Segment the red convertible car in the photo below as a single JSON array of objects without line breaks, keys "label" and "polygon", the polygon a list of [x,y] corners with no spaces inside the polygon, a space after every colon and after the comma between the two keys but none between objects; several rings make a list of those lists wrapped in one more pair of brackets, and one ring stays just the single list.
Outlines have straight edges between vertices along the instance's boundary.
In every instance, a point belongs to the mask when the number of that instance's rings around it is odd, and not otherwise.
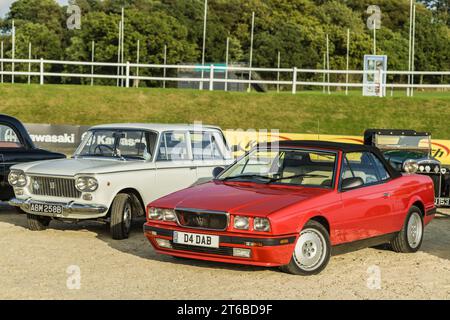
[{"label": "red convertible car", "polygon": [[428,176],[414,174],[417,164],[413,161],[405,162],[403,174],[392,168],[376,147],[316,141],[285,141],[266,145],[261,144],[221,172],[217,167],[212,181],[173,193],[148,204],[146,221],[143,232],[157,252],[177,257],[262,266],[279,266],[285,272],[302,275],[317,274],[325,268],[331,255],[372,246],[389,243],[394,251],[408,253],[417,251],[421,245],[425,226],[433,219],[435,212],[433,182]]}]

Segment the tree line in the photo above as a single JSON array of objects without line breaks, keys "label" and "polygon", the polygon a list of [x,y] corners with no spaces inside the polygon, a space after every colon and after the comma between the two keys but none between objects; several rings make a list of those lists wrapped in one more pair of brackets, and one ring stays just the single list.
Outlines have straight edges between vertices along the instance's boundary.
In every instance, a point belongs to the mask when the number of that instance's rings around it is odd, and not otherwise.
[{"label": "tree line", "polygon": [[[255,11],[255,26],[253,67],[276,67],[279,51],[282,67],[323,68],[323,58],[326,48],[326,34],[330,40],[330,64],[333,69],[346,69],[347,29],[350,29],[350,69],[362,69],[363,55],[372,53],[372,31],[368,30],[366,23],[369,16],[365,11],[370,4],[377,4],[382,12],[381,29],[377,31],[377,54],[388,54],[388,70],[408,70],[409,20],[409,0],[348,0],[209,0],[206,40],[206,62],[220,63],[225,61],[226,37],[230,37],[230,63],[249,63],[251,16]],[[121,7],[125,8],[125,61],[136,62],[137,41],[140,40],[140,62],[145,63],[162,63],[165,44],[167,48],[167,63],[172,64],[194,64],[200,62],[202,53],[204,0],[73,0],[81,8],[81,29],[69,30],[66,24],[68,17],[67,8],[59,6],[55,0],[18,0],[12,4],[9,13],[0,22],[0,40],[4,42],[4,57],[11,57],[11,24],[13,19],[16,26],[16,58],[28,58],[28,43],[32,44],[32,57],[59,60],[91,61],[91,42],[95,41],[95,60],[103,62],[117,62],[119,24],[121,17]],[[450,70],[450,29],[448,0],[425,0],[417,5],[415,64],[416,70]],[[114,74],[115,69],[99,68],[95,69]],[[69,71],[75,71],[84,67],[64,67]],[[52,66],[56,71],[63,66]],[[84,81],[75,79],[66,81],[71,82]]]}]

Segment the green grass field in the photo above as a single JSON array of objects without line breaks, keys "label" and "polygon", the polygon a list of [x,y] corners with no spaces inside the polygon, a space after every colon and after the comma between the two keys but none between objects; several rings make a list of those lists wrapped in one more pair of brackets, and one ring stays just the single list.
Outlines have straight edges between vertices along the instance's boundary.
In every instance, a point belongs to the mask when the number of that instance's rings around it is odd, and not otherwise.
[{"label": "green grass field", "polygon": [[391,128],[406,128],[431,131],[434,138],[450,139],[450,93],[423,93],[417,92],[414,98],[406,98],[403,92],[396,92],[394,97],[380,98],[362,97],[360,91],[354,92],[347,96],[341,93],[323,94],[319,92],[301,92],[296,95],[288,93],[262,93],[201,92],[195,90],[132,88],[128,89],[122,88],[94,86],[48,85],[43,86],[18,84],[14,85],[0,85],[0,113],[10,114],[28,123],[80,124],[89,125],[103,123],[130,122],[190,123],[201,120],[204,124],[218,125],[225,129],[278,129],[282,132],[315,133],[319,130],[321,134],[342,134],[361,135],[365,129],[370,127]]}]

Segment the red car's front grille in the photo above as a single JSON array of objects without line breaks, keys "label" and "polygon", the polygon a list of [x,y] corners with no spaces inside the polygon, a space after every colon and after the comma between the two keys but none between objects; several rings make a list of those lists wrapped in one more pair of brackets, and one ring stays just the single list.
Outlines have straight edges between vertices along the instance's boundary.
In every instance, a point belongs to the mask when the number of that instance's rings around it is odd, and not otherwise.
[{"label": "red car's front grille", "polygon": [[177,209],[176,211],[178,222],[180,226],[194,228],[199,229],[216,230],[221,231],[227,229],[229,220],[227,212],[218,212],[201,210],[187,209]]}]

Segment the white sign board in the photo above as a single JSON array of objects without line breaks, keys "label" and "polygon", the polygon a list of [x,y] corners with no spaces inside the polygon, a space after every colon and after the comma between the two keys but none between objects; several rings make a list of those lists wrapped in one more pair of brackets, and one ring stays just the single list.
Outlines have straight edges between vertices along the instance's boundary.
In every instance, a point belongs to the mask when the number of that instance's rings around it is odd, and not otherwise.
[{"label": "white sign board", "polygon": [[364,72],[363,85],[364,83],[363,92],[363,96],[378,96],[382,97],[386,96],[386,84],[387,76],[386,78],[387,64],[387,55],[364,55]]}]

